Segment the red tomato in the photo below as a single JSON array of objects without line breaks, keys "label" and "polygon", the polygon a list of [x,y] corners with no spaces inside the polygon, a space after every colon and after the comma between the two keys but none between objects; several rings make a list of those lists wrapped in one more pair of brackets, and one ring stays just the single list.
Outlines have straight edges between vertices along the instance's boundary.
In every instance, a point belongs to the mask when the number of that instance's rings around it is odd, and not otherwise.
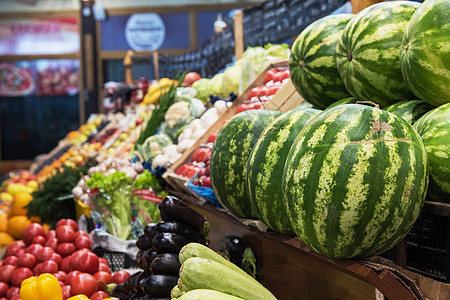
[{"label": "red tomato", "polygon": [[101,257],[99,257],[99,263],[107,265],[109,268],[109,263],[105,258]]},{"label": "red tomato", "polygon": [[30,253],[25,253],[18,257],[17,266],[20,267],[27,267],[31,269],[36,265],[36,257]]},{"label": "red tomato", "polygon": [[44,245],[46,241],[45,237],[43,236],[35,236],[32,241],[32,244],[37,244]]},{"label": "red tomato", "polygon": [[103,271],[99,271],[95,273],[94,276],[97,280],[98,281],[97,286],[97,290],[100,291],[104,291],[105,289],[105,285],[112,283],[112,277],[110,273]]},{"label": "red tomato", "polygon": [[30,253],[34,255],[35,257],[45,248],[42,245],[38,244],[31,244],[30,246],[26,248],[26,253]]},{"label": "red tomato", "polygon": [[7,246],[4,257],[11,256],[15,250],[21,249],[26,247],[25,243],[22,240],[18,240],[13,242]]},{"label": "red tomato", "polygon": [[23,230],[22,239],[27,246],[31,244],[33,240],[36,236],[44,236],[45,232],[43,226],[37,223],[32,223],[29,225]]},{"label": "red tomato", "polygon": [[72,271],[72,269],[70,267],[70,256],[66,256],[68,257],[63,258],[60,263],[60,270],[65,272],[68,273]]},{"label": "red tomato", "polygon": [[1,267],[0,268],[0,280],[1,282],[10,283],[12,274],[16,268],[16,266],[9,265],[5,265]]},{"label": "red tomato", "polygon": [[21,255],[26,252],[25,249],[26,248],[18,248],[14,250],[12,255],[19,257]]},{"label": "red tomato", "polygon": [[109,298],[109,296],[106,292],[102,291],[99,291],[95,292],[95,293],[91,295],[90,300],[101,300],[107,298]]},{"label": "red tomato", "polygon": [[76,232],[75,235],[75,239],[76,239],[80,236],[85,236],[89,238],[88,232],[87,234],[85,231],[80,230]]},{"label": "red tomato", "polygon": [[47,260],[41,264],[38,270],[38,273],[42,274],[43,273],[50,273],[52,274],[58,272],[59,267],[57,263],[55,261],[51,260]]},{"label": "red tomato", "polygon": [[111,274],[111,270],[109,266],[105,264],[100,262],[99,265],[99,270],[97,271],[103,271],[107,272]]},{"label": "red tomato", "polygon": [[71,219],[60,219],[56,224],[56,229],[61,226],[67,225],[71,226],[74,230],[74,231],[78,231],[79,229],[78,223],[75,221]]},{"label": "red tomato", "polygon": [[65,300],[71,297],[70,289],[70,285],[66,285],[62,286],[62,292],[63,300]]},{"label": "red tomato", "polygon": [[50,239],[51,238],[56,238],[56,231],[54,230],[48,230],[50,231],[46,232],[44,236],[45,236],[46,240]]},{"label": "red tomato", "polygon": [[67,274],[65,279],[65,283],[66,285],[70,285],[73,278],[78,275],[82,273],[83,272],[79,271],[75,270],[77,271],[72,271]]},{"label": "red tomato", "polygon": [[91,248],[91,244],[90,239],[88,236],[80,235],[75,239],[75,241],[74,243],[76,250],[85,249],[83,248],[89,249]]},{"label": "red tomato", "polygon": [[61,255],[57,253],[52,253],[50,257],[47,259],[55,261],[58,265],[61,263],[62,259]]},{"label": "red tomato", "polygon": [[264,86],[260,88],[260,93],[259,91],[258,97],[260,98],[264,96],[267,96],[268,92],[268,87]]},{"label": "red tomato", "polygon": [[99,260],[97,255],[90,251],[86,249],[82,249],[77,251],[72,255],[69,264],[70,262],[70,267],[74,270],[78,270],[82,272],[93,274],[97,272],[99,268]]},{"label": "red tomato", "polygon": [[49,259],[54,252],[54,250],[52,248],[48,247],[44,247],[41,251],[37,253],[36,258],[37,262],[43,262]]},{"label": "red tomato", "polygon": [[18,294],[15,294],[10,298],[7,300],[20,300],[20,289]]},{"label": "red tomato", "polygon": [[130,273],[126,272],[128,271],[121,270],[114,273],[112,277],[112,283],[121,284],[123,284],[128,277],[130,277]]},{"label": "red tomato", "polygon": [[200,79],[201,79],[201,75],[195,72],[190,72],[186,74],[184,80],[182,84],[182,86],[190,87],[194,82]]},{"label": "red tomato", "polygon": [[83,294],[89,297],[96,291],[97,287],[97,280],[93,275],[86,273],[82,273],[78,275],[73,277],[70,284],[71,288],[71,295],[74,296],[79,294]]},{"label": "red tomato", "polygon": [[280,72],[282,74],[281,77],[281,81],[286,80],[284,79],[290,78],[290,73],[289,69],[286,69]]},{"label": "red tomato", "polygon": [[16,256],[10,256],[6,257],[3,261],[3,265],[10,265],[17,266],[18,257]]},{"label": "red tomato", "polygon": [[9,288],[9,285],[8,284],[4,282],[0,282],[0,297],[2,297],[6,296],[6,293]]},{"label": "red tomato", "polygon": [[250,90],[248,98],[251,99],[254,97],[258,97],[260,90],[261,87],[255,87]]},{"label": "red tomato", "polygon": [[283,72],[277,72],[274,76],[274,82],[281,82],[283,79]]},{"label": "red tomato", "polygon": [[56,278],[59,281],[63,283],[65,283],[65,278],[66,280],[67,275],[66,273],[62,271],[59,271],[53,274]]},{"label": "red tomato", "polygon": [[216,132],[212,134],[208,137],[207,142],[208,143],[213,143],[215,140],[217,136],[218,132]]},{"label": "red tomato", "polygon": [[183,164],[177,169],[176,174],[189,178],[192,178],[198,170],[201,167],[196,166],[192,164]]},{"label": "red tomato", "polygon": [[264,81],[264,85],[265,84],[270,81],[273,81],[274,79],[275,74],[279,73],[278,72],[275,68],[270,70],[266,73]]},{"label": "red tomato", "polygon": [[65,242],[67,243],[62,243],[57,246],[56,251],[58,253],[63,257],[65,257],[70,255],[76,250],[74,244],[69,242]]},{"label": "red tomato", "polygon": [[[19,296],[20,288],[16,286],[12,286],[7,290],[6,294],[6,298],[10,300],[12,300],[14,296]],[[17,297],[14,299],[18,299]]]},{"label": "red tomato", "polygon": [[58,242],[57,238],[53,238],[51,237],[47,239],[44,245],[45,246],[49,247],[55,250],[56,250],[57,246],[58,246]]},{"label": "red tomato", "polygon": [[24,280],[34,275],[32,271],[28,268],[24,267],[20,267],[20,268],[15,269],[11,277],[11,285],[20,287],[20,285],[22,282]]},{"label": "red tomato", "polygon": [[268,96],[274,95],[280,88],[280,85],[275,85],[268,87]]},{"label": "red tomato", "polygon": [[56,238],[58,239],[59,243],[70,242],[74,242],[75,240],[75,232],[73,228],[69,225],[60,225],[56,230]]},{"label": "red tomato", "polygon": [[210,158],[211,154],[211,148],[209,147],[200,147],[196,149],[192,155],[192,161],[195,162],[203,162],[208,158]]}]

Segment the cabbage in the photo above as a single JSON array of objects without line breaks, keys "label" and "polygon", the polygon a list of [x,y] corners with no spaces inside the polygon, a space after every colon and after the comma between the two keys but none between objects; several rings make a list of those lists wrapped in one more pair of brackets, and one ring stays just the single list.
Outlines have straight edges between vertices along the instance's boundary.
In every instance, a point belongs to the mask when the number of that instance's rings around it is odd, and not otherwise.
[{"label": "cabbage", "polygon": [[142,145],[139,150],[140,155],[141,155],[144,160],[145,161],[149,161],[156,156],[163,153],[163,148],[167,146],[172,143],[171,139],[167,134],[163,133],[159,133],[154,135],[147,138]]},{"label": "cabbage", "polygon": [[287,59],[289,58],[289,48],[288,44],[275,44],[275,45],[268,43],[270,44],[265,45],[265,52],[266,60],[270,60]]},{"label": "cabbage", "polygon": [[206,102],[209,98],[210,93],[209,90],[209,83],[210,79],[206,78],[202,78],[194,82],[192,86],[197,92],[196,97],[204,102]]},{"label": "cabbage", "polygon": [[189,87],[178,87],[176,91],[175,102],[183,101],[187,101],[193,98],[197,95],[197,93],[196,89]]},{"label": "cabbage", "polygon": [[220,74],[216,74],[209,82],[209,85],[208,88],[211,96],[212,95],[220,96],[222,92],[222,83],[224,74],[222,73],[218,73]]},{"label": "cabbage", "polygon": [[225,98],[229,97],[230,93],[232,92],[236,94],[240,93],[239,92],[239,87],[241,75],[241,68],[240,66],[235,64],[225,70],[222,83],[222,88],[221,97]]},{"label": "cabbage", "polygon": [[170,107],[166,113],[164,121],[160,130],[175,140],[187,124],[188,124],[194,119],[201,115],[205,109],[203,102],[198,99],[194,98],[187,101],[181,101],[174,104]]}]

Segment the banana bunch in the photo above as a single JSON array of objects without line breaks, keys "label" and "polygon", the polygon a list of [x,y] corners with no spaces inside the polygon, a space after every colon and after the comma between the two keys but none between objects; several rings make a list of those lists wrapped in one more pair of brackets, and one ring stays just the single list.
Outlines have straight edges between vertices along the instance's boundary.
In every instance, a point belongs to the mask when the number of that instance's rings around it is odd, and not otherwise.
[{"label": "banana bunch", "polygon": [[179,83],[175,80],[172,80],[168,78],[161,78],[157,84],[149,86],[148,91],[140,105],[147,105],[154,104],[159,99],[161,95],[166,93],[172,85],[176,85]]}]

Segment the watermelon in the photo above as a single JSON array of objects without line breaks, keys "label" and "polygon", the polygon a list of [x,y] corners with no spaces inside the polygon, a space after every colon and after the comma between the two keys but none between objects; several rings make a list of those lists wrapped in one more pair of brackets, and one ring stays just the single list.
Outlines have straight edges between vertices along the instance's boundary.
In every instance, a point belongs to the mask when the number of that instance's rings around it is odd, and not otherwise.
[{"label": "watermelon", "polygon": [[349,97],[342,99],[335,102],[328,106],[326,109],[329,109],[340,105],[349,104],[356,104],[357,101],[361,101],[354,97]]},{"label": "watermelon", "polygon": [[402,40],[403,34],[409,20],[420,3],[410,1],[390,1],[375,4],[363,10],[353,17],[344,29],[337,47],[336,56],[336,62],[339,73],[351,95],[361,99],[373,101],[384,107],[401,100],[413,99],[415,98],[409,90],[402,76],[400,68],[399,50]]},{"label": "watermelon", "polygon": [[308,102],[319,108],[325,108],[332,103],[340,99],[350,96],[336,68],[336,63],[335,56],[337,43],[345,26],[353,16],[352,14],[338,14],[322,18],[314,22],[304,29],[295,41],[292,47],[289,64],[291,79],[298,92]]},{"label": "watermelon", "polygon": [[428,103],[435,105],[439,105],[450,102],[450,4],[448,0],[426,0],[416,11],[413,15],[405,31],[400,49],[400,65],[403,76],[410,90],[418,97]]},{"label": "watermelon", "polygon": [[325,255],[338,258],[367,257],[381,253],[393,247],[406,235],[419,215],[423,206],[428,182],[428,164],[426,151],[420,136],[408,122],[393,114],[370,106],[355,104],[349,104],[336,107],[318,114],[304,127],[293,144],[286,160],[282,185],[283,197],[292,228],[300,239],[313,250]]},{"label": "watermelon", "polygon": [[296,109],[283,114],[277,118],[264,129],[254,147],[247,162],[247,169],[246,184],[250,202],[253,213],[270,228],[276,231],[289,234],[293,234],[293,232],[288,219],[284,212],[285,210],[281,195],[281,182],[285,161],[290,148],[296,137],[301,130],[310,119],[321,111],[314,109]]},{"label": "watermelon", "polygon": [[393,104],[383,109],[389,112],[393,113],[409,122],[412,126],[419,118],[429,111],[435,107],[423,101],[419,100],[404,100]]},{"label": "watermelon", "polygon": [[215,140],[210,160],[210,171],[211,183],[215,194],[221,205],[240,217],[253,218],[250,202],[245,185],[246,169],[247,161],[253,147],[266,126],[282,113],[281,112],[262,110],[248,110],[235,115],[221,128]]},{"label": "watermelon", "polygon": [[435,108],[424,115],[414,124],[414,127],[421,136],[427,152],[430,166],[430,182],[428,196],[430,200],[450,203],[450,103]]}]

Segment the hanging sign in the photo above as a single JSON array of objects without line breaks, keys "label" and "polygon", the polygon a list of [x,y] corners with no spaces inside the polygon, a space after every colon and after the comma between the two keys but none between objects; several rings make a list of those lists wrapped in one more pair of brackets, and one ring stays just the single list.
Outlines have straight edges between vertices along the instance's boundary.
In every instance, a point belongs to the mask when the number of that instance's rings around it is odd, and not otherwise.
[{"label": "hanging sign", "polygon": [[138,51],[151,51],[159,49],[163,43],[165,38],[165,26],[163,21],[159,15],[154,13],[144,13],[142,14],[135,14],[131,15],[126,24],[125,31],[125,36],[128,44],[133,50]]}]

